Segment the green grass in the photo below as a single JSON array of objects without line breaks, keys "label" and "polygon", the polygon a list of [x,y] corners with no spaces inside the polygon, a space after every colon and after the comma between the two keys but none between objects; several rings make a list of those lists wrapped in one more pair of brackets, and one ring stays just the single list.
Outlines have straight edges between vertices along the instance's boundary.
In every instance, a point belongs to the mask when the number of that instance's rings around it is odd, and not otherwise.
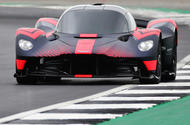
[{"label": "green grass", "polygon": [[190,125],[190,96],[188,96],[181,99],[166,103],[158,105],[154,107],[129,114],[130,115],[125,115],[125,116],[114,119],[98,124],[99,125]]}]

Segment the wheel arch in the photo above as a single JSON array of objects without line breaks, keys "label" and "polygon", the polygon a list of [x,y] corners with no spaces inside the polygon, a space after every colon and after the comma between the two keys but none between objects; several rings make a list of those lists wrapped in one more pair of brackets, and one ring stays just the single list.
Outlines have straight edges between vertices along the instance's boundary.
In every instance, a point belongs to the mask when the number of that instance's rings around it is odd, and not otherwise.
[{"label": "wheel arch", "polygon": [[172,43],[168,40],[166,40],[172,37],[175,37],[176,35],[177,38],[175,42],[178,44],[178,27],[175,21],[171,19],[154,19],[156,20],[152,20],[148,22],[147,27],[147,28],[152,29],[160,29],[162,34],[162,39],[168,41],[169,43],[170,44]]},{"label": "wheel arch", "polygon": [[48,33],[55,30],[56,26],[57,26],[58,20],[57,18],[39,18],[36,23],[35,26],[35,28],[40,29],[47,33]]},{"label": "wheel arch", "polygon": [[174,54],[176,50],[177,52],[178,38],[178,29],[177,25],[174,20],[170,19],[155,19],[157,20],[153,20],[148,23],[147,28],[154,29],[159,29],[161,30],[162,38],[162,60],[163,64],[164,64],[162,69],[163,69],[164,72],[170,72],[170,68],[172,64],[173,66]]}]

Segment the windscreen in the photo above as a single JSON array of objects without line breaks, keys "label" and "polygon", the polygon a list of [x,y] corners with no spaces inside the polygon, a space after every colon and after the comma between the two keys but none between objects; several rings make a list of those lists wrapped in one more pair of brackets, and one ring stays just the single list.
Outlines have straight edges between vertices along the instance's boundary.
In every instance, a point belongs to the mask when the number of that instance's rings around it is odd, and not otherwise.
[{"label": "windscreen", "polygon": [[128,26],[127,21],[124,15],[118,12],[110,10],[72,10],[74,11],[70,11],[64,14],[59,22],[58,28],[58,32],[70,34],[79,34],[83,33],[92,34],[96,33],[97,34],[106,34],[119,33],[128,32]]}]

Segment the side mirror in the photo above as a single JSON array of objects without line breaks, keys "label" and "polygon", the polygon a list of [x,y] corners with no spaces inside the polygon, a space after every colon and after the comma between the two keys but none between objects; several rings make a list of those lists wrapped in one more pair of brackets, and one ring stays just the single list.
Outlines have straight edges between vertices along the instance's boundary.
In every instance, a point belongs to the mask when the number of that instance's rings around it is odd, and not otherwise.
[{"label": "side mirror", "polygon": [[46,36],[47,40],[49,41],[53,41],[57,39],[59,37],[54,33],[56,32],[49,32],[51,33],[47,33]]}]

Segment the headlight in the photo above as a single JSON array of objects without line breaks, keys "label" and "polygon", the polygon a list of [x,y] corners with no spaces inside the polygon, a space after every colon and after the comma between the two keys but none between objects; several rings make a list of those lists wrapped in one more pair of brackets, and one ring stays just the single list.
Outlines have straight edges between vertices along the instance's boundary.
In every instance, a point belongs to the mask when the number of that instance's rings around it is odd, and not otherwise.
[{"label": "headlight", "polygon": [[22,50],[27,51],[31,50],[33,48],[33,44],[29,41],[21,39],[20,41],[19,39],[19,43],[18,41],[19,46]]},{"label": "headlight", "polygon": [[144,52],[150,50],[153,46],[153,41],[152,40],[148,40],[148,41],[141,42],[138,46],[138,48],[139,50]]}]

